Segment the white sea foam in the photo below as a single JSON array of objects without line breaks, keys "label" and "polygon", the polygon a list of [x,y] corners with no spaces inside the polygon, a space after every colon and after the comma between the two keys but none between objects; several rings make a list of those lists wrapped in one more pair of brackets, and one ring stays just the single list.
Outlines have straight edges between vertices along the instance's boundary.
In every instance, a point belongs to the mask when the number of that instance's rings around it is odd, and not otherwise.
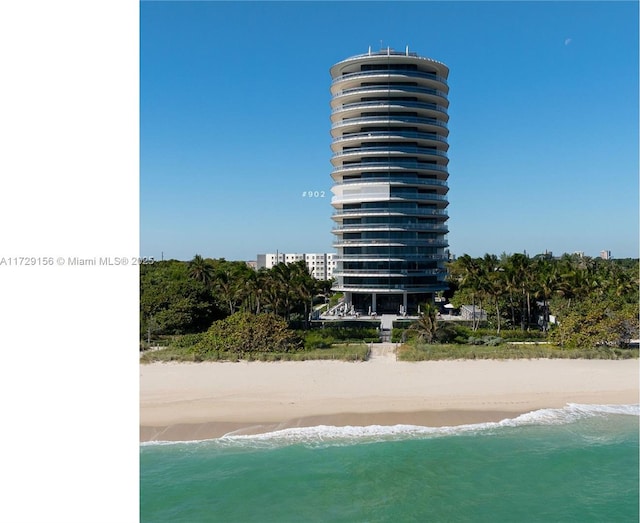
[{"label": "white sea foam", "polygon": [[640,405],[603,405],[567,404],[564,408],[541,409],[497,422],[489,422],[454,426],[434,427],[401,424],[390,426],[377,425],[361,426],[333,426],[323,425],[308,427],[289,428],[261,434],[247,435],[227,434],[218,439],[181,442],[158,441],[141,443],[141,446],[156,445],[204,443],[214,441],[223,446],[241,446],[245,445],[255,448],[297,444],[317,445],[336,444],[344,444],[385,441],[421,437],[438,437],[480,433],[508,427],[558,425],[573,423],[582,419],[615,415],[640,416]]},{"label": "white sea foam", "polygon": [[213,439],[205,439],[203,440],[187,440],[179,441],[181,440],[173,441],[162,440],[154,441],[150,441],[140,442],[140,446],[144,447],[149,446],[163,446],[179,444],[198,444],[213,441],[217,441]]},{"label": "white sea foam", "polygon": [[417,437],[430,437],[460,435],[510,427],[541,425],[558,425],[571,423],[586,418],[611,415],[621,415],[640,416],[640,405],[598,405],[568,404],[563,408],[537,410],[497,422],[489,422],[454,426],[432,427],[405,425],[383,426],[379,425],[359,426],[329,426],[323,425],[310,427],[290,428],[257,435],[226,435],[219,439],[225,441],[250,441],[256,444],[269,441],[281,443],[323,443],[358,440],[367,441],[382,441],[392,439],[403,439]]},{"label": "white sea foam", "polygon": [[640,416],[640,404],[628,405],[600,405],[578,404],[569,403],[564,408],[554,409],[542,409],[523,414],[513,419],[507,419],[498,423],[502,426],[539,425],[561,424],[570,423],[582,419],[590,417],[613,415],[623,415]]}]

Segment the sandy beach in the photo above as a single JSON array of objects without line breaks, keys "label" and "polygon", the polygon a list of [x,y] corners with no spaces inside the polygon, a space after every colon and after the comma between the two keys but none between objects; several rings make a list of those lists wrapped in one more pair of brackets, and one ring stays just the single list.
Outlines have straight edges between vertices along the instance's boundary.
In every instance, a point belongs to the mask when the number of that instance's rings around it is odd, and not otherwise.
[{"label": "sandy beach", "polygon": [[216,438],[230,433],[241,434],[263,433],[284,428],[323,425],[385,425],[408,424],[428,426],[447,426],[500,420],[542,408],[558,408],[570,403],[595,404],[637,404],[639,400],[639,360],[477,360],[418,362],[397,362],[391,353],[366,362],[350,363],[336,361],[207,363],[158,363],[140,366],[140,441],[177,441]]}]

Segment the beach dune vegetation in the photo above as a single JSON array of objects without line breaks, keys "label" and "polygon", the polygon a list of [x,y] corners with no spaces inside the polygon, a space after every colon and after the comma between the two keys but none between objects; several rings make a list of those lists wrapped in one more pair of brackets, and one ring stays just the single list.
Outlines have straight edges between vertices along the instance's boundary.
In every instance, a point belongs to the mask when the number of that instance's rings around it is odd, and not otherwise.
[{"label": "beach dune vegetation", "polygon": [[420,344],[408,342],[397,348],[397,359],[401,361],[463,360],[478,359],[493,359],[500,360],[523,359],[596,359],[617,360],[638,358],[638,350],[632,349],[605,347],[561,348],[556,345],[547,343],[521,344],[500,343],[496,344],[488,343],[476,344]]},{"label": "beach dune vegetation", "polygon": [[224,319],[214,322],[210,328],[203,334],[202,338],[192,349],[196,356],[204,359],[209,352],[217,352],[234,353],[241,356],[248,353],[259,352],[292,352],[302,349],[302,340],[296,332],[289,329],[286,321],[272,313],[266,313],[254,314],[246,312],[238,312]]}]

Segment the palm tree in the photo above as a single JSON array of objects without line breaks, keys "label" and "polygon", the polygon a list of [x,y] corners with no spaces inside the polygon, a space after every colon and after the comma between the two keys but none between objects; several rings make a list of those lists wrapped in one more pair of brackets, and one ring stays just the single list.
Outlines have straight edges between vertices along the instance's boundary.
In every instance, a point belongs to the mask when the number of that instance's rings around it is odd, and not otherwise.
[{"label": "palm tree", "polygon": [[437,308],[428,302],[425,306],[423,311],[415,322],[412,323],[409,329],[417,332],[417,338],[419,342],[432,343],[435,338],[438,327],[437,318]]},{"label": "palm tree", "polygon": [[256,314],[259,314],[261,310],[261,306],[263,302],[263,297],[265,293],[265,289],[268,283],[268,274],[265,269],[261,269],[255,273],[255,276],[252,280],[252,292],[254,297],[255,311]]},{"label": "palm tree", "polygon": [[213,279],[213,268],[211,264],[200,255],[196,254],[192,260],[188,264],[188,272],[190,277],[203,283],[208,288],[210,287]]},{"label": "palm tree", "polygon": [[262,276],[261,294],[263,301],[264,307],[271,312],[280,316],[281,290],[280,285],[274,273],[273,269],[267,269]]},{"label": "palm tree", "polygon": [[500,298],[506,293],[506,279],[504,270],[496,255],[489,254],[485,254],[482,263],[483,287],[487,294],[493,298],[494,305],[496,310],[497,332],[499,334],[501,326]]},{"label": "palm tree", "polygon": [[271,268],[271,273],[273,278],[272,282],[275,288],[271,291],[277,291],[279,294],[277,301],[283,305],[283,316],[288,322],[290,318],[292,295],[291,268],[290,264],[280,263]]},{"label": "palm tree", "polygon": [[[471,294],[473,311],[475,311],[476,298],[479,297],[481,290],[481,268],[478,259],[471,258],[468,254],[465,254],[452,263],[451,270],[452,276],[458,279],[459,288],[468,290]],[[475,318],[472,322],[472,329],[475,330],[477,329]],[[480,306],[481,308],[481,299]]]},{"label": "palm tree", "polygon": [[[526,254],[517,253],[510,256],[504,265],[505,265],[507,284],[507,290],[519,294],[521,330],[525,330],[525,324],[528,328],[530,322],[531,310],[531,288],[532,276],[530,259]],[[512,319],[516,315],[512,307]]]},{"label": "palm tree", "polygon": [[632,295],[633,293],[638,291],[638,285],[637,276],[634,278],[633,274],[629,271],[625,271],[616,265],[615,268],[612,272],[610,280],[611,282],[611,290],[615,296],[620,297],[627,295]]},{"label": "palm tree", "polygon": [[295,301],[302,302],[304,310],[305,325],[309,327],[309,314],[313,307],[313,298],[316,292],[317,288],[316,280],[311,275],[305,261],[298,261],[290,266],[291,270],[290,275],[291,275],[292,289]]},{"label": "palm tree", "polygon": [[534,265],[536,277],[536,282],[537,286],[536,293],[536,298],[542,298],[543,302],[543,316],[542,329],[545,333],[548,329],[549,323],[549,308],[548,301],[551,297],[552,293],[557,292],[560,280],[560,275],[557,262],[554,262],[545,257],[540,257],[535,260]]},{"label": "palm tree", "polygon": [[238,296],[238,283],[230,268],[222,268],[215,274],[215,287],[228,309],[230,315],[234,314],[236,301]]}]

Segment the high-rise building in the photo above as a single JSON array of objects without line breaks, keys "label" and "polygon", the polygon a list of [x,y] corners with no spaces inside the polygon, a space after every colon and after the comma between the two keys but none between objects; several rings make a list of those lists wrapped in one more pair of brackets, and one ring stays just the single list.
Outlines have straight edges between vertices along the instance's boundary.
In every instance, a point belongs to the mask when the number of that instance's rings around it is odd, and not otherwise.
[{"label": "high-rise building", "polygon": [[448,122],[448,66],[410,51],[403,52],[387,49],[350,57],[331,67],[331,115],[333,196],[332,200],[337,267],[333,274],[336,279],[334,290],[344,292],[346,303],[352,305],[356,311],[386,313],[416,312],[419,304],[431,301],[435,292],[446,289],[447,234]]}]

